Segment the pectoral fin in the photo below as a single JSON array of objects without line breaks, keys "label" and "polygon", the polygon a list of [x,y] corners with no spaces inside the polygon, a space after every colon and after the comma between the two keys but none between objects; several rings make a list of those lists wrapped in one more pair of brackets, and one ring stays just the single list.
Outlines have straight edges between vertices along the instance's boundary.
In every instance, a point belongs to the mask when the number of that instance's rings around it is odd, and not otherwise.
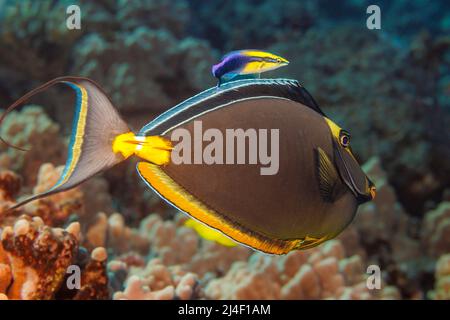
[{"label": "pectoral fin", "polygon": [[319,189],[320,194],[323,200],[327,202],[334,202],[343,194],[344,190],[344,186],[334,165],[324,150],[319,147],[315,149],[316,153],[316,161],[317,173]]}]

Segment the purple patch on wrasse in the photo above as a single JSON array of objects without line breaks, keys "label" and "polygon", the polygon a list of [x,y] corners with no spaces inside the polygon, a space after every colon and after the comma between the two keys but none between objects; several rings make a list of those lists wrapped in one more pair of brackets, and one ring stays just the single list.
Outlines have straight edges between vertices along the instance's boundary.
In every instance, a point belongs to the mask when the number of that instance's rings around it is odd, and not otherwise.
[{"label": "purple patch on wrasse", "polygon": [[248,62],[252,60],[252,57],[247,56],[237,52],[228,55],[224,57],[222,61],[212,67],[212,73],[214,77],[219,78],[229,73],[239,73],[245,66]]}]

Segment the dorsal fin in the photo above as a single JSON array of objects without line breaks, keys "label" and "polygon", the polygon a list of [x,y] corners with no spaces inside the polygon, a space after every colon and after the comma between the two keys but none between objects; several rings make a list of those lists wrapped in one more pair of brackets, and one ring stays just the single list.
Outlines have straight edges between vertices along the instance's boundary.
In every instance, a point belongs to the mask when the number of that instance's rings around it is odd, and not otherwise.
[{"label": "dorsal fin", "polygon": [[224,83],[219,88],[214,87],[200,93],[184,101],[165,112],[143,127],[138,134],[143,135],[161,135],[180,124],[187,119],[192,119],[199,115],[216,109],[224,106],[234,101],[256,98],[269,97],[274,97],[291,100],[302,104],[325,116],[321,109],[306,89],[295,80],[287,79],[245,79]]}]

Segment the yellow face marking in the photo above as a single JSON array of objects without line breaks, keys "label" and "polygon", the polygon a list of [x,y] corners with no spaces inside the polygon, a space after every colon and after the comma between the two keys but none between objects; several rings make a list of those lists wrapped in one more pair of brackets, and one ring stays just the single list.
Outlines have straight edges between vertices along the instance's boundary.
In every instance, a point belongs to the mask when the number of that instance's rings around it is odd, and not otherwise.
[{"label": "yellow face marking", "polygon": [[340,133],[342,129],[336,124],[331,120],[328,118],[324,117],[324,118],[329,126],[333,136],[337,139],[339,139]]},{"label": "yellow face marking", "polygon": [[298,247],[301,240],[274,240],[252,232],[245,232],[240,228],[226,220],[217,213],[198,200],[169,177],[159,166],[145,162],[140,162],[137,167],[140,174],[159,194],[180,209],[194,218],[204,223],[210,227],[218,230],[236,241],[264,252],[275,254],[284,254]]},{"label": "yellow face marking", "polygon": [[348,146],[347,147],[343,146],[342,145],[339,140],[341,134],[342,128],[338,126],[338,125],[328,118],[326,117],[324,117],[324,118],[328,125],[334,138],[336,139],[337,143],[343,147],[353,158],[356,162],[356,159]]}]

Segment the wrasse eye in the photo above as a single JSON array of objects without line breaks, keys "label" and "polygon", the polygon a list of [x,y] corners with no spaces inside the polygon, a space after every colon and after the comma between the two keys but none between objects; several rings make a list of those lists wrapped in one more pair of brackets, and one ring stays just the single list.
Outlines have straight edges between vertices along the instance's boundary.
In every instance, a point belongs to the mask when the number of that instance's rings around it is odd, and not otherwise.
[{"label": "wrasse eye", "polygon": [[344,131],[341,131],[339,139],[340,144],[344,147],[346,148],[349,147],[350,143],[350,134]]}]

